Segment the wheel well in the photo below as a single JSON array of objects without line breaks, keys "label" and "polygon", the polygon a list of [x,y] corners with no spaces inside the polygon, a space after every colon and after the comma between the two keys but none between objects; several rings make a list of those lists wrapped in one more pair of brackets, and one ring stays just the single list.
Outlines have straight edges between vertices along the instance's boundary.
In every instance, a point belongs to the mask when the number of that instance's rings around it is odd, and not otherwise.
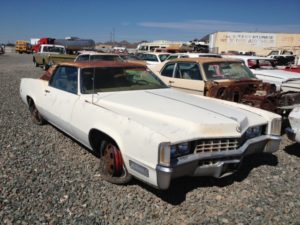
[{"label": "wheel well", "polygon": [[118,145],[114,139],[105,133],[96,129],[91,129],[89,133],[89,141],[91,146],[94,151],[98,153],[101,145],[102,141],[107,140],[111,141],[113,143],[118,147]]},{"label": "wheel well", "polygon": [[29,96],[26,97],[27,101],[29,107],[33,105],[34,103],[33,99]]}]

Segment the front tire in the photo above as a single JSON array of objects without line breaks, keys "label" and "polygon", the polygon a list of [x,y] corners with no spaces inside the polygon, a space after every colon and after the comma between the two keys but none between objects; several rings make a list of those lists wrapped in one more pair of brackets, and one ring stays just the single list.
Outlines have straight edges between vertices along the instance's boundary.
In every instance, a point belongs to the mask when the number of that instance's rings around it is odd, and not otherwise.
[{"label": "front tire", "polygon": [[128,172],[124,163],[121,153],[116,144],[115,144],[111,141],[103,141],[100,148],[100,166],[101,176],[107,181],[114,184],[125,184],[131,181],[132,177],[132,175],[128,173]]},{"label": "front tire", "polygon": [[45,119],[42,116],[37,109],[32,99],[29,99],[29,109],[31,116],[33,122],[38,125],[42,125],[46,123]]}]

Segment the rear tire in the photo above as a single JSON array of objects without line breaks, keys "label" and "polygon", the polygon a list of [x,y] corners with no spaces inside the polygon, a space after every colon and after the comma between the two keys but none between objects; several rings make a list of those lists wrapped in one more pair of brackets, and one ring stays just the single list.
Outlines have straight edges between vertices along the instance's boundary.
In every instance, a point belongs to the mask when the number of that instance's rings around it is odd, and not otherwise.
[{"label": "rear tire", "polygon": [[101,176],[107,181],[114,184],[125,184],[131,181],[132,177],[132,175],[128,173],[128,172],[124,163],[123,160],[121,153],[116,144],[109,140],[105,141],[103,141],[100,148],[100,166]]},{"label": "rear tire", "polygon": [[39,67],[39,65],[36,61],[34,57],[33,62],[35,67]]}]

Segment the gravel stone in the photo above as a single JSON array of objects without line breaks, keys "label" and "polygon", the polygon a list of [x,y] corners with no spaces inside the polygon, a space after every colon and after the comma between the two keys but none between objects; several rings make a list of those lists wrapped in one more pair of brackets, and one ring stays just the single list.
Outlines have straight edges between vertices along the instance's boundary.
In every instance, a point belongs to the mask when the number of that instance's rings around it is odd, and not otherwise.
[{"label": "gravel stone", "polygon": [[175,224],[184,225],[207,224],[300,224],[300,147],[283,136],[282,144],[279,151],[272,155],[256,155],[245,158],[239,172],[231,176],[219,179],[190,177],[174,180],[170,189],[166,191],[158,191],[137,180],[125,186],[113,185],[102,180],[98,168],[98,159],[85,148],[51,125],[38,126],[33,124],[28,110],[19,97],[19,91],[20,79],[24,77],[38,78],[44,73],[41,68],[34,68],[31,55],[8,54],[0,55],[0,179],[0,224],[6,225],[15,224],[52,224],[92,225],[141,224]]}]

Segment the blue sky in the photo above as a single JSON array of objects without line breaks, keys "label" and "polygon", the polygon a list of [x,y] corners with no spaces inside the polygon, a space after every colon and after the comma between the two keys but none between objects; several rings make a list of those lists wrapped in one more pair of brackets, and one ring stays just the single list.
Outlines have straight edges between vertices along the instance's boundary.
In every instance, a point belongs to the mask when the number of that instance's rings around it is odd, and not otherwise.
[{"label": "blue sky", "polygon": [[283,32],[300,33],[300,0],[252,0],[248,1],[240,0],[208,0],[204,1],[198,0],[153,0],[149,1],[137,0],[112,0],[108,1],[92,0],[53,0],[49,1],[33,0],[3,0],[1,4],[0,21],[0,43],[14,42],[15,40],[45,37],[63,38],[69,36],[75,36],[83,38],[91,38],[97,41],[109,41],[111,32],[115,29],[115,41],[127,40],[131,42],[143,40],[178,40],[186,41],[202,37],[207,34],[217,31],[248,31],[271,32]]}]

